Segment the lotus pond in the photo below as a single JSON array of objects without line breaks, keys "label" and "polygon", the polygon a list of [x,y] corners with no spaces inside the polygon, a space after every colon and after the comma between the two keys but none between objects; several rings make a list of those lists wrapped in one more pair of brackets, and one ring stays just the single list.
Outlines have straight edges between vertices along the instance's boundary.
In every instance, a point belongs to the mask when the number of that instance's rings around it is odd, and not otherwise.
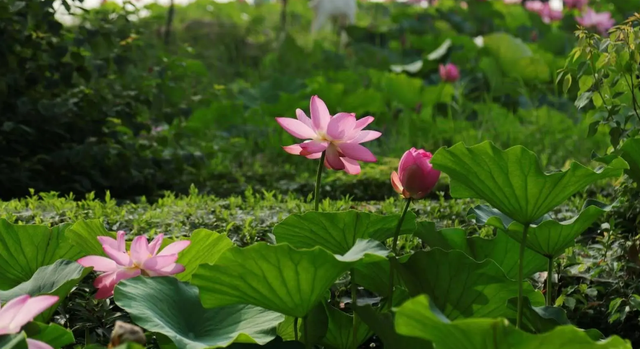
[{"label": "lotus pond", "polygon": [[82,1],[0,1],[0,72],[0,100],[5,119],[0,130],[0,343],[1,349],[104,348],[506,349],[629,349],[640,346],[640,189],[640,15],[633,12],[640,4],[621,0],[564,1],[562,9],[540,1],[466,1],[359,3],[357,23],[346,28],[346,45],[328,30],[313,37],[307,33],[313,15],[306,2],[292,0],[285,12],[280,3],[213,2],[202,0],[176,7],[110,3],[72,15],[77,22],[63,25],[55,17],[60,8],[82,8]]}]

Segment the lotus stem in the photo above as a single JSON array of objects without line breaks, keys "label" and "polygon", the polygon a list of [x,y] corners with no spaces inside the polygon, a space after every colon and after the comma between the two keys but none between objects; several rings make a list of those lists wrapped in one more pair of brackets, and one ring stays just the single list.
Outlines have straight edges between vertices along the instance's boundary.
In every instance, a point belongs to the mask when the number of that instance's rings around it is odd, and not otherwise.
[{"label": "lotus stem", "polygon": [[324,151],[323,151],[320,158],[317,171],[315,187],[314,196],[314,211],[318,211],[319,209],[320,199],[319,194],[322,175],[322,172],[325,159],[326,152]]},{"label": "lotus stem", "polygon": [[353,323],[352,327],[353,331],[352,337],[353,343],[353,349],[357,349],[358,345],[357,340],[358,327],[356,310],[357,304],[357,287],[355,275],[355,268],[351,268],[351,295],[352,301],[353,319]]},{"label": "lotus stem", "polygon": [[391,258],[396,258],[398,253],[397,249],[397,245],[402,224],[404,220],[410,206],[412,198],[406,199],[406,203],[401,216],[398,222],[395,230],[394,235],[392,246],[392,254],[390,257],[390,262],[389,266],[390,270],[389,275],[389,310],[392,308],[393,304],[394,275],[393,265],[391,262]]},{"label": "lotus stem", "polygon": [[295,341],[299,341],[299,337],[298,332],[299,318],[295,316],[293,324],[294,330],[294,337]]},{"label": "lotus stem", "polygon": [[517,315],[516,326],[519,330],[522,324],[523,312],[523,292],[524,272],[523,268],[524,264],[524,255],[526,247],[526,241],[529,228],[531,224],[525,224],[522,235],[522,239],[520,247],[519,261],[518,280],[518,292]]},{"label": "lotus stem", "polygon": [[553,257],[549,257],[548,260],[547,278],[546,281],[546,305],[548,306],[552,306],[553,299],[552,298],[552,285],[553,263]]},{"label": "lotus stem", "polygon": [[304,336],[305,348],[310,349],[312,348],[312,345],[310,339],[309,340],[308,329],[309,325],[308,324],[308,319],[306,316],[303,320],[303,326]]}]

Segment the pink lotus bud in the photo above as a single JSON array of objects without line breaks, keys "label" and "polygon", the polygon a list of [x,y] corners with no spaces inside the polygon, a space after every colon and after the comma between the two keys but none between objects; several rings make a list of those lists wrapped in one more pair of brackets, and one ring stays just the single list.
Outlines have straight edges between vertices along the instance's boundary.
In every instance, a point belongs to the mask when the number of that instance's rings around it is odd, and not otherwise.
[{"label": "pink lotus bud", "polygon": [[399,163],[398,172],[393,172],[391,176],[391,183],[395,191],[407,198],[420,199],[426,196],[436,185],[440,176],[440,171],[433,169],[431,162],[432,154],[422,149],[412,148],[404,153]]},{"label": "pink lotus bud", "polygon": [[454,64],[450,63],[449,63],[445,65],[440,64],[439,67],[439,71],[441,79],[446,82],[453,82],[457,81],[460,77],[460,73],[458,69]]}]

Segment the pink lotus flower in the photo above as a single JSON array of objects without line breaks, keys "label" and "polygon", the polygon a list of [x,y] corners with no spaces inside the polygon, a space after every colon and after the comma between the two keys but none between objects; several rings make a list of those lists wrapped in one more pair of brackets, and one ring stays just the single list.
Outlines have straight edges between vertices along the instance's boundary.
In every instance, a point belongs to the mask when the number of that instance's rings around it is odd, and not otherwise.
[{"label": "pink lotus flower", "polygon": [[[0,336],[10,334],[15,334],[20,332],[23,326],[34,319],[38,315],[52,306],[59,300],[59,296],[48,296],[48,295],[32,297],[29,295],[24,295],[13,299],[5,304],[0,310]],[[48,344],[32,339],[27,339],[28,349],[53,349]]]},{"label": "pink lotus flower", "polygon": [[460,77],[460,73],[459,70],[456,65],[452,64],[453,63],[449,63],[445,65],[441,64],[439,66],[439,73],[442,80],[446,82],[453,82],[457,81]]},{"label": "pink lotus flower", "polygon": [[563,17],[563,11],[555,10],[551,8],[548,2],[542,2],[537,0],[535,1],[529,1],[525,4],[525,8],[530,11],[539,14],[544,23],[549,23],[553,21],[560,21]]},{"label": "pink lotus flower", "polygon": [[427,195],[436,185],[440,176],[441,172],[433,168],[430,162],[432,154],[422,149],[412,148],[404,153],[399,163],[398,172],[394,171],[391,175],[391,183],[395,191],[400,194],[405,198],[420,199]]},{"label": "pink lotus flower", "polygon": [[615,25],[615,20],[611,16],[611,12],[606,12],[596,13],[592,8],[587,8],[581,17],[575,17],[576,21],[582,26],[588,28],[596,28],[602,35],[606,34],[609,29]]},{"label": "pink lotus flower", "polygon": [[570,9],[573,8],[577,9],[581,9],[585,7],[588,3],[589,0],[564,0],[564,6]]},{"label": "pink lotus flower", "polygon": [[282,147],[285,151],[291,154],[304,156],[310,159],[318,159],[325,151],[325,166],[330,169],[343,170],[350,174],[360,174],[360,166],[358,161],[369,162],[377,162],[376,157],[366,148],[359,144],[376,139],[381,136],[381,132],[362,130],[369,124],[374,121],[374,117],[369,116],[356,120],[355,114],[342,112],[332,117],[325,103],[317,96],[312,96],[310,103],[311,119],[300,109],[296,110],[297,119],[280,117],[276,118],[277,122],[290,134],[299,139],[306,139],[306,142]]},{"label": "pink lotus flower", "polygon": [[504,0],[504,3],[509,4],[519,4],[523,1],[521,0]]},{"label": "pink lotus flower", "polygon": [[104,299],[113,295],[114,288],[119,281],[142,275],[149,276],[167,276],[176,274],[185,271],[184,266],[175,263],[178,258],[178,253],[190,245],[190,241],[178,241],[171,244],[158,253],[163,241],[163,234],[159,234],[150,244],[145,236],[136,236],[131,244],[130,251],[126,252],[125,231],[118,231],[116,240],[110,237],[102,236],[98,237],[105,253],[109,258],[98,256],[89,256],[79,259],[78,263],[86,267],[93,267],[95,271],[105,272],[96,278],[94,285],[98,290],[96,299]]}]

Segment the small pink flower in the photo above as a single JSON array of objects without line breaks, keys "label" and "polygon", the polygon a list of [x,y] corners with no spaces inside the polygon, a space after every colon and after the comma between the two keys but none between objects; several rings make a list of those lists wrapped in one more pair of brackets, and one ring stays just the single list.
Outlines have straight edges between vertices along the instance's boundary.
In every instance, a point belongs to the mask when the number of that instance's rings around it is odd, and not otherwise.
[{"label": "small pink flower", "polygon": [[528,1],[525,3],[525,7],[528,11],[538,13],[544,8],[544,4],[543,2],[538,0],[533,0],[535,1]]},{"label": "small pink flower", "polygon": [[421,149],[412,148],[404,153],[399,163],[398,172],[394,171],[391,175],[391,183],[395,191],[407,198],[420,199],[427,195],[433,189],[437,183],[441,173],[437,170],[433,168],[430,162],[432,154]]},{"label": "small pink flower", "polygon": [[126,252],[125,231],[118,231],[116,240],[110,237],[102,236],[98,237],[105,253],[109,258],[101,256],[89,256],[79,259],[78,263],[86,267],[93,267],[95,271],[104,272],[94,280],[94,285],[98,290],[96,299],[104,299],[113,295],[114,288],[119,281],[142,275],[151,276],[167,276],[176,274],[185,271],[184,266],[176,263],[179,253],[190,245],[190,241],[178,241],[171,244],[158,253],[165,235],[159,234],[150,244],[145,236],[136,236],[131,244],[130,251]]},{"label": "small pink flower", "polygon": [[606,34],[609,29],[615,25],[615,20],[611,16],[611,12],[606,12],[596,13],[592,8],[587,8],[584,12],[582,16],[575,18],[578,23],[582,26],[588,28],[594,28],[598,30],[602,35]]},{"label": "small pink flower", "polygon": [[570,9],[573,8],[577,9],[581,9],[585,7],[588,3],[589,0],[564,0],[564,6]]},{"label": "small pink flower", "polygon": [[[48,295],[32,297],[29,295],[24,295],[13,299],[5,304],[0,310],[0,336],[8,334],[15,334],[20,332],[23,326],[34,319],[38,315],[52,306],[59,300],[59,296],[50,296]],[[48,344],[32,339],[27,339],[28,349],[53,349]]]},{"label": "small pink flower", "polygon": [[525,4],[525,8],[530,11],[539,14],[544,23],[550,23],[554,21],[560,21],[563,17],[563,11],[555,10],[551,8],[548,2],[542,2],[537,0],[535,1],[529,1]]},{"label": "small pink flower", "polygon": [[322,152],[326,152],[325,167],[336,170],[343,170],[349,174],[359,174],[361,169],[358,161],[369,162],[377,162],[376,157],[366,148],[359,144],[376,139],[382,135],[376,131],[362,130],[369,124],[374,121],[374,117],[369,116],[356,120],[355,114],[342,112],[337,114],[332,117],[325,103],[317,96],[312,96],[310,103],[311,119],[300,109],[296,110],[297,119],[277,117],[276,121],[289,133],[297,138],[307,140],[304,142],[283,147],[285,151],[291,154],[304,156],[310,159],[317,159],[321,157]]},{"label": "small pink flower", "polygon": [[446,82],[453,82],[457,81],[460,77],[460,73],[459,70],[456,65],[452,64],[453,63],[449,63],[445,65],[441,64],[439,66],[439,73],[442,80]]}]

